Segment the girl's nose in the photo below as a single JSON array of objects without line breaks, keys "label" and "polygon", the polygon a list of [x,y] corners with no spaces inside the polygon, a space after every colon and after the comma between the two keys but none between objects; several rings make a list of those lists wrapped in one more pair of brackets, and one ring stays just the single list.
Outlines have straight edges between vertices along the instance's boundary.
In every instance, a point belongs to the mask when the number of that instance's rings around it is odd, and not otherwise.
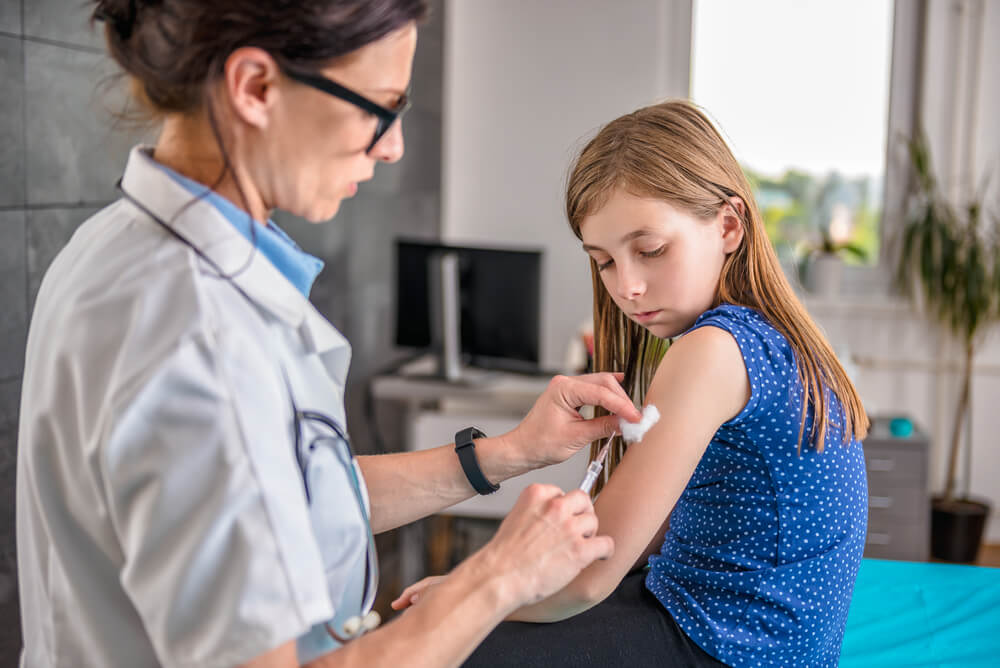
[{"label": "girl's nose", "polygon": [[642,277],[635,271],[627,267],[623,267],[619,272],[618,281],[618,291],[621,298],[631,300],[641,297],[645,293],[646,284]]}]

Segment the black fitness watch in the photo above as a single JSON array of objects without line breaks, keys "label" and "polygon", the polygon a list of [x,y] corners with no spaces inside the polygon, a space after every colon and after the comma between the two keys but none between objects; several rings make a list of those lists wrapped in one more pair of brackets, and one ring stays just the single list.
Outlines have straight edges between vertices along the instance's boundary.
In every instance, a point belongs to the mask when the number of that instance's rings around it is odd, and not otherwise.
[{"label": "black fitness watch", "polygon": [[456,433],[455,438],[455,449],[464,472],[473,488],[481,495],[491,494],[499,490],[500,486],[490,483],[484,475],[479,465],[475,452],[474,439],[487,437],[485,433],[475,427],[468,427]]}]

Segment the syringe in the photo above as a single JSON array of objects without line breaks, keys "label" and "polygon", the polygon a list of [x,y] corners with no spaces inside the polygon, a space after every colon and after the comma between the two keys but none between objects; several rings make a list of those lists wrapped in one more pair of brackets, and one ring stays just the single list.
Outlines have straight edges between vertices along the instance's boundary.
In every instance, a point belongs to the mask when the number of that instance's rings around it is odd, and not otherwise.
[{"label": "syringe", "polygon": [[578,488],[589,494],[598,476],[601,472],[603,468],[603,464],[611,443],[617,432],[613,432],[596,457],[588,466],[585,478]]}]

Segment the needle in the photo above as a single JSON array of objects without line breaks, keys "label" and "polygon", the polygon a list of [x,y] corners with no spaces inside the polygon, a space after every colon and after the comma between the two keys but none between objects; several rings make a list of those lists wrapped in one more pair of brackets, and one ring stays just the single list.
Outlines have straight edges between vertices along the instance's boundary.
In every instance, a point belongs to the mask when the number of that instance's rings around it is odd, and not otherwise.
[{"label": "needle", "polygon": [[601,471],[611,443],[617,432],[613,432],[599,452],[596,458],[588,466],[586,476],[578,488],[589,494],[592,487]]}]

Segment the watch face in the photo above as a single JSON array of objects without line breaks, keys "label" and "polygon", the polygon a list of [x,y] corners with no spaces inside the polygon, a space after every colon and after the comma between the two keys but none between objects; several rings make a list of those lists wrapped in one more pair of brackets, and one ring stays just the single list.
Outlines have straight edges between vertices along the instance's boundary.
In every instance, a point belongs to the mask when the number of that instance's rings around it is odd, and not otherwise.
[{"label": "watch face", "polygon": [[476,427],[468,427],[456,433],[456,445],[462,446],[471,444],[474,439],[487,437],[485,433]]}]

